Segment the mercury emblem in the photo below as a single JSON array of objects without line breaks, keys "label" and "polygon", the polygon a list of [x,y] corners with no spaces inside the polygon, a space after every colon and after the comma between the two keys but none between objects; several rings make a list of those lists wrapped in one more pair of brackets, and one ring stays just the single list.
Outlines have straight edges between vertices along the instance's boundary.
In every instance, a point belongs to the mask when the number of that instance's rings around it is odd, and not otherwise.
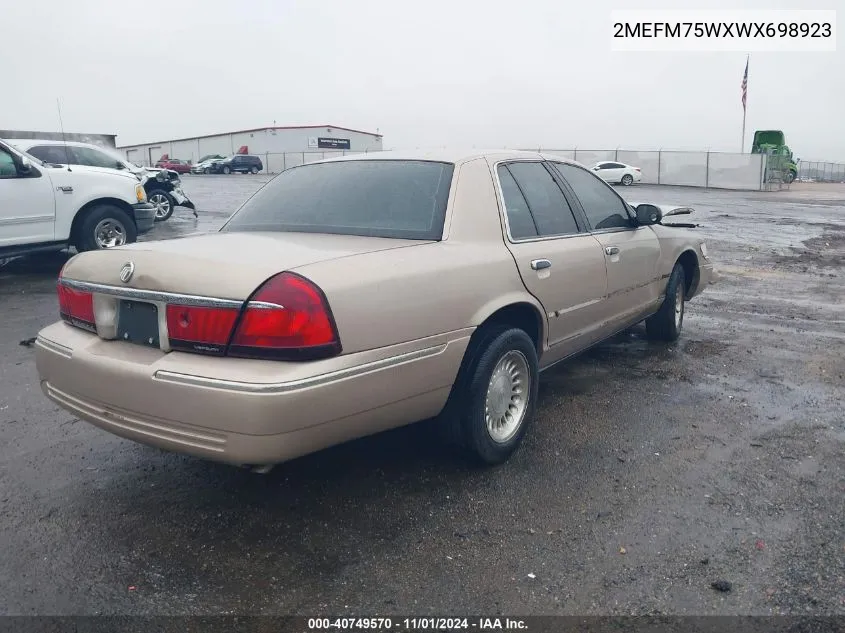
[{"label": "mercury emblem", "polygon": [[134,273],[135,266],[132,261],[127,262],[121,267],[119,275],[120,278],[123,283],[128,283],[131,279]]}]

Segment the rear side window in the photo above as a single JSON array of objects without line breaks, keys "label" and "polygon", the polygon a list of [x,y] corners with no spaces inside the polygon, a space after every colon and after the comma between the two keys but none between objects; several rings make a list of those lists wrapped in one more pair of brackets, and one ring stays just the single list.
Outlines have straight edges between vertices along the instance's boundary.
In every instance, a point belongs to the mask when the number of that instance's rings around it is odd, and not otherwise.
[{"label": "rear side window", "polygon": [[523,239],[538,236],[538,232],[527,203],[515,180],[506,166],[502,165],[498,167],[498,172],[511,237],[515,239]]},{"label": "rear side window", "polygon": [[515,162],[507,165],[507,169],[510,173],[527,203],[538,232],[539,236],[551,236],[577,234],[579,230],[573,213],[560,188],[543,164],[530,162]]},{"label": "rear side window", "polygon": [[401,160],[352,160],[324,163],[316,163],[290,169],[281,173],[249,199],[220,231],[275,231],[341,234],[410,239],[441,240],[454,164],[440,162]]}]

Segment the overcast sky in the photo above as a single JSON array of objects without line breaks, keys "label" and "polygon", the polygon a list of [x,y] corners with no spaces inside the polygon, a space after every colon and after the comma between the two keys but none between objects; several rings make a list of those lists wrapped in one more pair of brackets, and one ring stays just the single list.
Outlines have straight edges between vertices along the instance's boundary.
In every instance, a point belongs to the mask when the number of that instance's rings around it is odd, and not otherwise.
[{"label": "overcast sky", "polygon": [[[740,85],[745,62],[744,53],[627,53],[611,51],[610,10],[640,8],[796,8],[797,3],[781,0],[674,0],[668,2],[617,0],[451,0],[239,0],[182,0],[133,2],[113,0],[42,0],[36,3],[0,0],[3,60],[0,65],[0,128],[57,131],[56,97],[61,97],[65,131],[118,134],[118,146],[272,125],[327,124],[382,132],[386,148],[442,146],[654,149],[659,148],[739,151],[742,117]],[[845,40],[839,35],[836,53],[752,53],[750,64],[747,140],[755,128],[782,128],[798,158],[845,161]],[[803,8],[840,9],[839,19],[845,21],[843,0],[808,0]]]}]

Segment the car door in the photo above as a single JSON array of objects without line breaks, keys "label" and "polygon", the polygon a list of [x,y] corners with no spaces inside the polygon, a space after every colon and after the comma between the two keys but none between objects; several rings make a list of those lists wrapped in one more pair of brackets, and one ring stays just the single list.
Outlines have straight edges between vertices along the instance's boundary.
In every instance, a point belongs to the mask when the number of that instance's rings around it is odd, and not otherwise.
[{"label": "car door", "polygon": [[577,205],[586,218],[591,233],[600,243],[603,250],[607,272],[607,288],[606,315],[617,328],[624,326],[633,319],[651,310],[659,299],[666,282],[659,274],[660,244],[655,232],[648,226],[638,226],[628,206],[613,188],[586,169],[573,164],[555,162],[554,166],[564,179],[564,185],[574,196]]},{"label": "car door", "polygon": [[0,247],[55,241],[55,198],[51,180],[44,167],[32,165],[28,172],[23,169],[19,157],[0,144]]},{"label": "car door", "polygon": [[525,286],[542,304],[548,318],[548,361],[553,362],[587,346],[596,327],[606,294],[606,269],[601,245],[587,232],[586,224],[578,219],[552,171],[541,161],[520,161],[499,162],[495,170],[504,209],[507,233],[506,243],[514,258]]}]

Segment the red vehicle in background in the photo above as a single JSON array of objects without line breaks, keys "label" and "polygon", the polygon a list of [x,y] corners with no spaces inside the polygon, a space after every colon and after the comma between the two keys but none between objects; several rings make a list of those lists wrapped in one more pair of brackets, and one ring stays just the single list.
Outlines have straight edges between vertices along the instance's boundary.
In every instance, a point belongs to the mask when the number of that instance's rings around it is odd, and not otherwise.
[{"label": "red vehicle in background", "polygon": [[156,168],[169,169],[177,172],[181,174],[190,173],[191,166],[188,162],[178,159],[170,158],[166,156],[163,156],[155,165]]}]

